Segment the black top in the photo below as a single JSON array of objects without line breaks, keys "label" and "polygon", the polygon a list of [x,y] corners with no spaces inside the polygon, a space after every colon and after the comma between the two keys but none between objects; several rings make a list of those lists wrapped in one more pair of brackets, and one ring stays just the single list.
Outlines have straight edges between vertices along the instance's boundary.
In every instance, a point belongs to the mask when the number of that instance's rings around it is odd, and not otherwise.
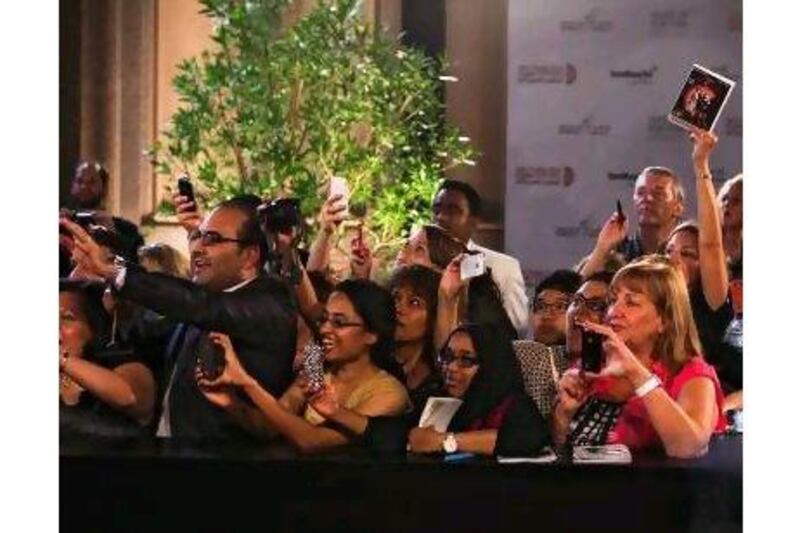
[{"label": "black top", "polygon": [[693,314],[702,346],[704,358],[719,371],[718,364],[720,360],[722,350],[721,345],[725,330],[728,325],[733,318],[733,311],[729,298],[720,308],[715,311],[710,308],[702,292],[701,287],[690,289],[690,300]]},{"label": "black top", "polygon": [[174,361],[174,374],[168,400],[170,428],[173,437],[192,439],[239,439],[246,435],[227,413],[212,404],[203,396],[196,383],[195,374],[199,351],[210,343],[208,333],[214,331],[229,335],[243,367],[264,389],[279,398],[292,382],[292,363],[296,341],[296,304],[290,287],[284,281],[262,275],[233,292],[210,291],[187,280],[156,273],[148,273],[132,264],[128,269],[120,295],[144,306],[172,320],[183,322],[176,330],[166,355],[169,361]]}]

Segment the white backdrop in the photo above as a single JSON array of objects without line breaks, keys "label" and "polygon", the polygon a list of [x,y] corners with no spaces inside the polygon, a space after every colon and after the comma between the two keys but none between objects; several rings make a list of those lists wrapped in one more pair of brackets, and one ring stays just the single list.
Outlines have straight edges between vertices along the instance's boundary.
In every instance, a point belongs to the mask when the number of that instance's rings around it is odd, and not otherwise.
[{"label": "white backdrop", "polygon": [[[685,132],[665,120],[692,63],[699,63],[738,82],[715,129],[721,139],[711,161],[717,185],[741,170],[742,162],[742,18],[741,0],[657,0],[641,2],[630,0],[509,0],[507,163],[505,250],[519,259],[530,285],[544,272],[571,266],[592,249],[597,232],[620,198],[626,213],[633,215],[632,197],[633,181],[643,166],[662,165],[673,168],[683,179],[687,195],[687,216],[695,217],[694,183],[690,162],[691,144]],[[635,231],[635,216],[631,216],[631,231]]]}]

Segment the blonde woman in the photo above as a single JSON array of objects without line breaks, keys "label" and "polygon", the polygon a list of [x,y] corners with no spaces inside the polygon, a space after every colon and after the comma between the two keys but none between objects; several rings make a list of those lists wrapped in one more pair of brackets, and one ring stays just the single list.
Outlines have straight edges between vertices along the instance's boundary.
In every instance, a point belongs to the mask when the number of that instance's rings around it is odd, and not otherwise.
[{"label": "blonde woman", "polygon": [[582,373],[575,368],[565,373],[559,384],[559,395],[552,422],[554,440],[560,444],[568,441],[576,445],[622,443],[635,450],[662,446],[668,456],[688,458],[699,456],[706,452],[712,434],[725,429],[725,421],[722,412],[723,395],[715,370],[703,359],[685,282],[679,272],[663,256],[647,256],[622,268],[615,276],[609,290],[610,297],[604,325],[582,323],[584,329],[603,335],[604,366],[598,374]]}]

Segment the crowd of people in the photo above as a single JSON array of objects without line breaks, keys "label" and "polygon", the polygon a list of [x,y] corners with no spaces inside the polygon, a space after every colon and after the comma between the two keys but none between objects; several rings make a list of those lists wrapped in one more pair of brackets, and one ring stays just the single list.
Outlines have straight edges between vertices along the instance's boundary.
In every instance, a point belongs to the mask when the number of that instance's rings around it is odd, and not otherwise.
[{"label": "crowd of people", "polygon": [[[706,453],[712,435],[727,430],[727,413],[742,409],[742,175],[734,176],[716,194],[708,161],[718,140],[712,132],[691,132],[697,214],[686,218],[684,188],[675,172],[665,167],[645,167],[636,181],[633,197],[638,226],[634,234],[621,210],[609,216],[588,256],[537,281],[529,303],[519,261],[472,241],[482,212],[482,199],[468,183],[444,179],[432,201],[430,223],[413,231],[393,262],[390,275],[380,284],[376,279],[372,252],[364,239],[353,239],[348,278],[335,283],[330,274],[332,239],[348,216],[337,195],[325,200],[319,215],[320,229],[307,254],[297,251],[297,224],[272,221],[269,214],[290,205],[247,195],[230,198],[204,214],[192,199],[177,193],[172,198],[189,243],[190,261],[162,242],[145,245],[135,225],[103,210],[109,175],[101,164],[80,162],[60,222],[60,403],[61,434],[265,442],[280,438],[306,454],[347,446],[419,454],[466,452],[482,455],[538,455],[548,446],[624,444],[633,450],[657,450],[674,457],[696,457]],[[419,422],[429,398],[457,398],[461,403],[445,432]],[[313,346],[324,353],[323,372],[318,382],[304,363]],[[602,362],[596,369],[584,364],[589,338],[600,338]],[[464,277],[461,263],[477,254],[484,259],[484,272]]]}]

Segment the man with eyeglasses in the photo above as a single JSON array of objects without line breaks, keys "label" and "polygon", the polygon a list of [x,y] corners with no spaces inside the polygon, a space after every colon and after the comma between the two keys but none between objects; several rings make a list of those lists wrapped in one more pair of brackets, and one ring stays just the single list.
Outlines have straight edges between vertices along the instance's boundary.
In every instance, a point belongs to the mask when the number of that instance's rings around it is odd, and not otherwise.
[{"label": "man with eyeglasses", "polygon": [[591,253],[583,262],[580,272],[584,277],[605,269],[608,262],[614,260],[615,255],[625,264],[641,256],[653,253],[661,253],[672,230],[681,222],[684,210],[684,192],[680,179],[674,171],[666,167],[653,166],[644,168],[635,182],[633,200],[637,216],[638,231],[632,236],[628,237],[628,222],[626,217],[616,212],[608,219],[599,233],[595,247]]},{"label": "man with eyeglasses", "polygon": [[526,392],[533,399],[545,419],[551,415],[553,403],[557,396],[558,383],[562,374],[580,359],[582,348],[582,330],[575,322],[584,321],[602,324],[608,304],[608,288],[613,277],[610,272],[600,271],[588,277],[571,297],[565,309],[565,337],[560,344],[546,345],[536,341],[526,340],[514,341],[514,349],[520,365]]},{"label": "man with eyeglasses", "polygon": [[556,270],[544,278],[536,285],[530,313],[530,326],[534,340],[548,346],[560,344],[564,344],[566,329],[566,312],[571,298],[581,283],[581,276],[572,270]]},{"label": "man with eyeglasses", "polygon": [[[261,425],[249,419],[245,409],[231,410],[233,417],[206,400],[196,384],[196,370],[200,368],[212,372],[222,364],[207,333],[220,332],[229,336],[247,372],[272,394],[280,396],[290,384],[296,335],[296,305],[290,287],[284,282],[262,274],[266,257],[266,245],[256,211],[260,200],[254,196],[244,196],[225,201],[204,217],[199,225],[189,229],[189,242],[191,265],[191,282],[165,275],[148,273],[136,266],[118,262],[112,266],[100,261],[97,244],[78,226],[67,220],[61,223],[72,232],[76,243],[75,259],[89,270],[111,282],[121,298],[133,301],[181,323],[167,346],[165,372],[167,379],[157,432],[158,436],[191,439],[229,440],[245,438],[245,432],[258,433]],[[242,401],[227,389],[214,392],[233,405]]]}]

